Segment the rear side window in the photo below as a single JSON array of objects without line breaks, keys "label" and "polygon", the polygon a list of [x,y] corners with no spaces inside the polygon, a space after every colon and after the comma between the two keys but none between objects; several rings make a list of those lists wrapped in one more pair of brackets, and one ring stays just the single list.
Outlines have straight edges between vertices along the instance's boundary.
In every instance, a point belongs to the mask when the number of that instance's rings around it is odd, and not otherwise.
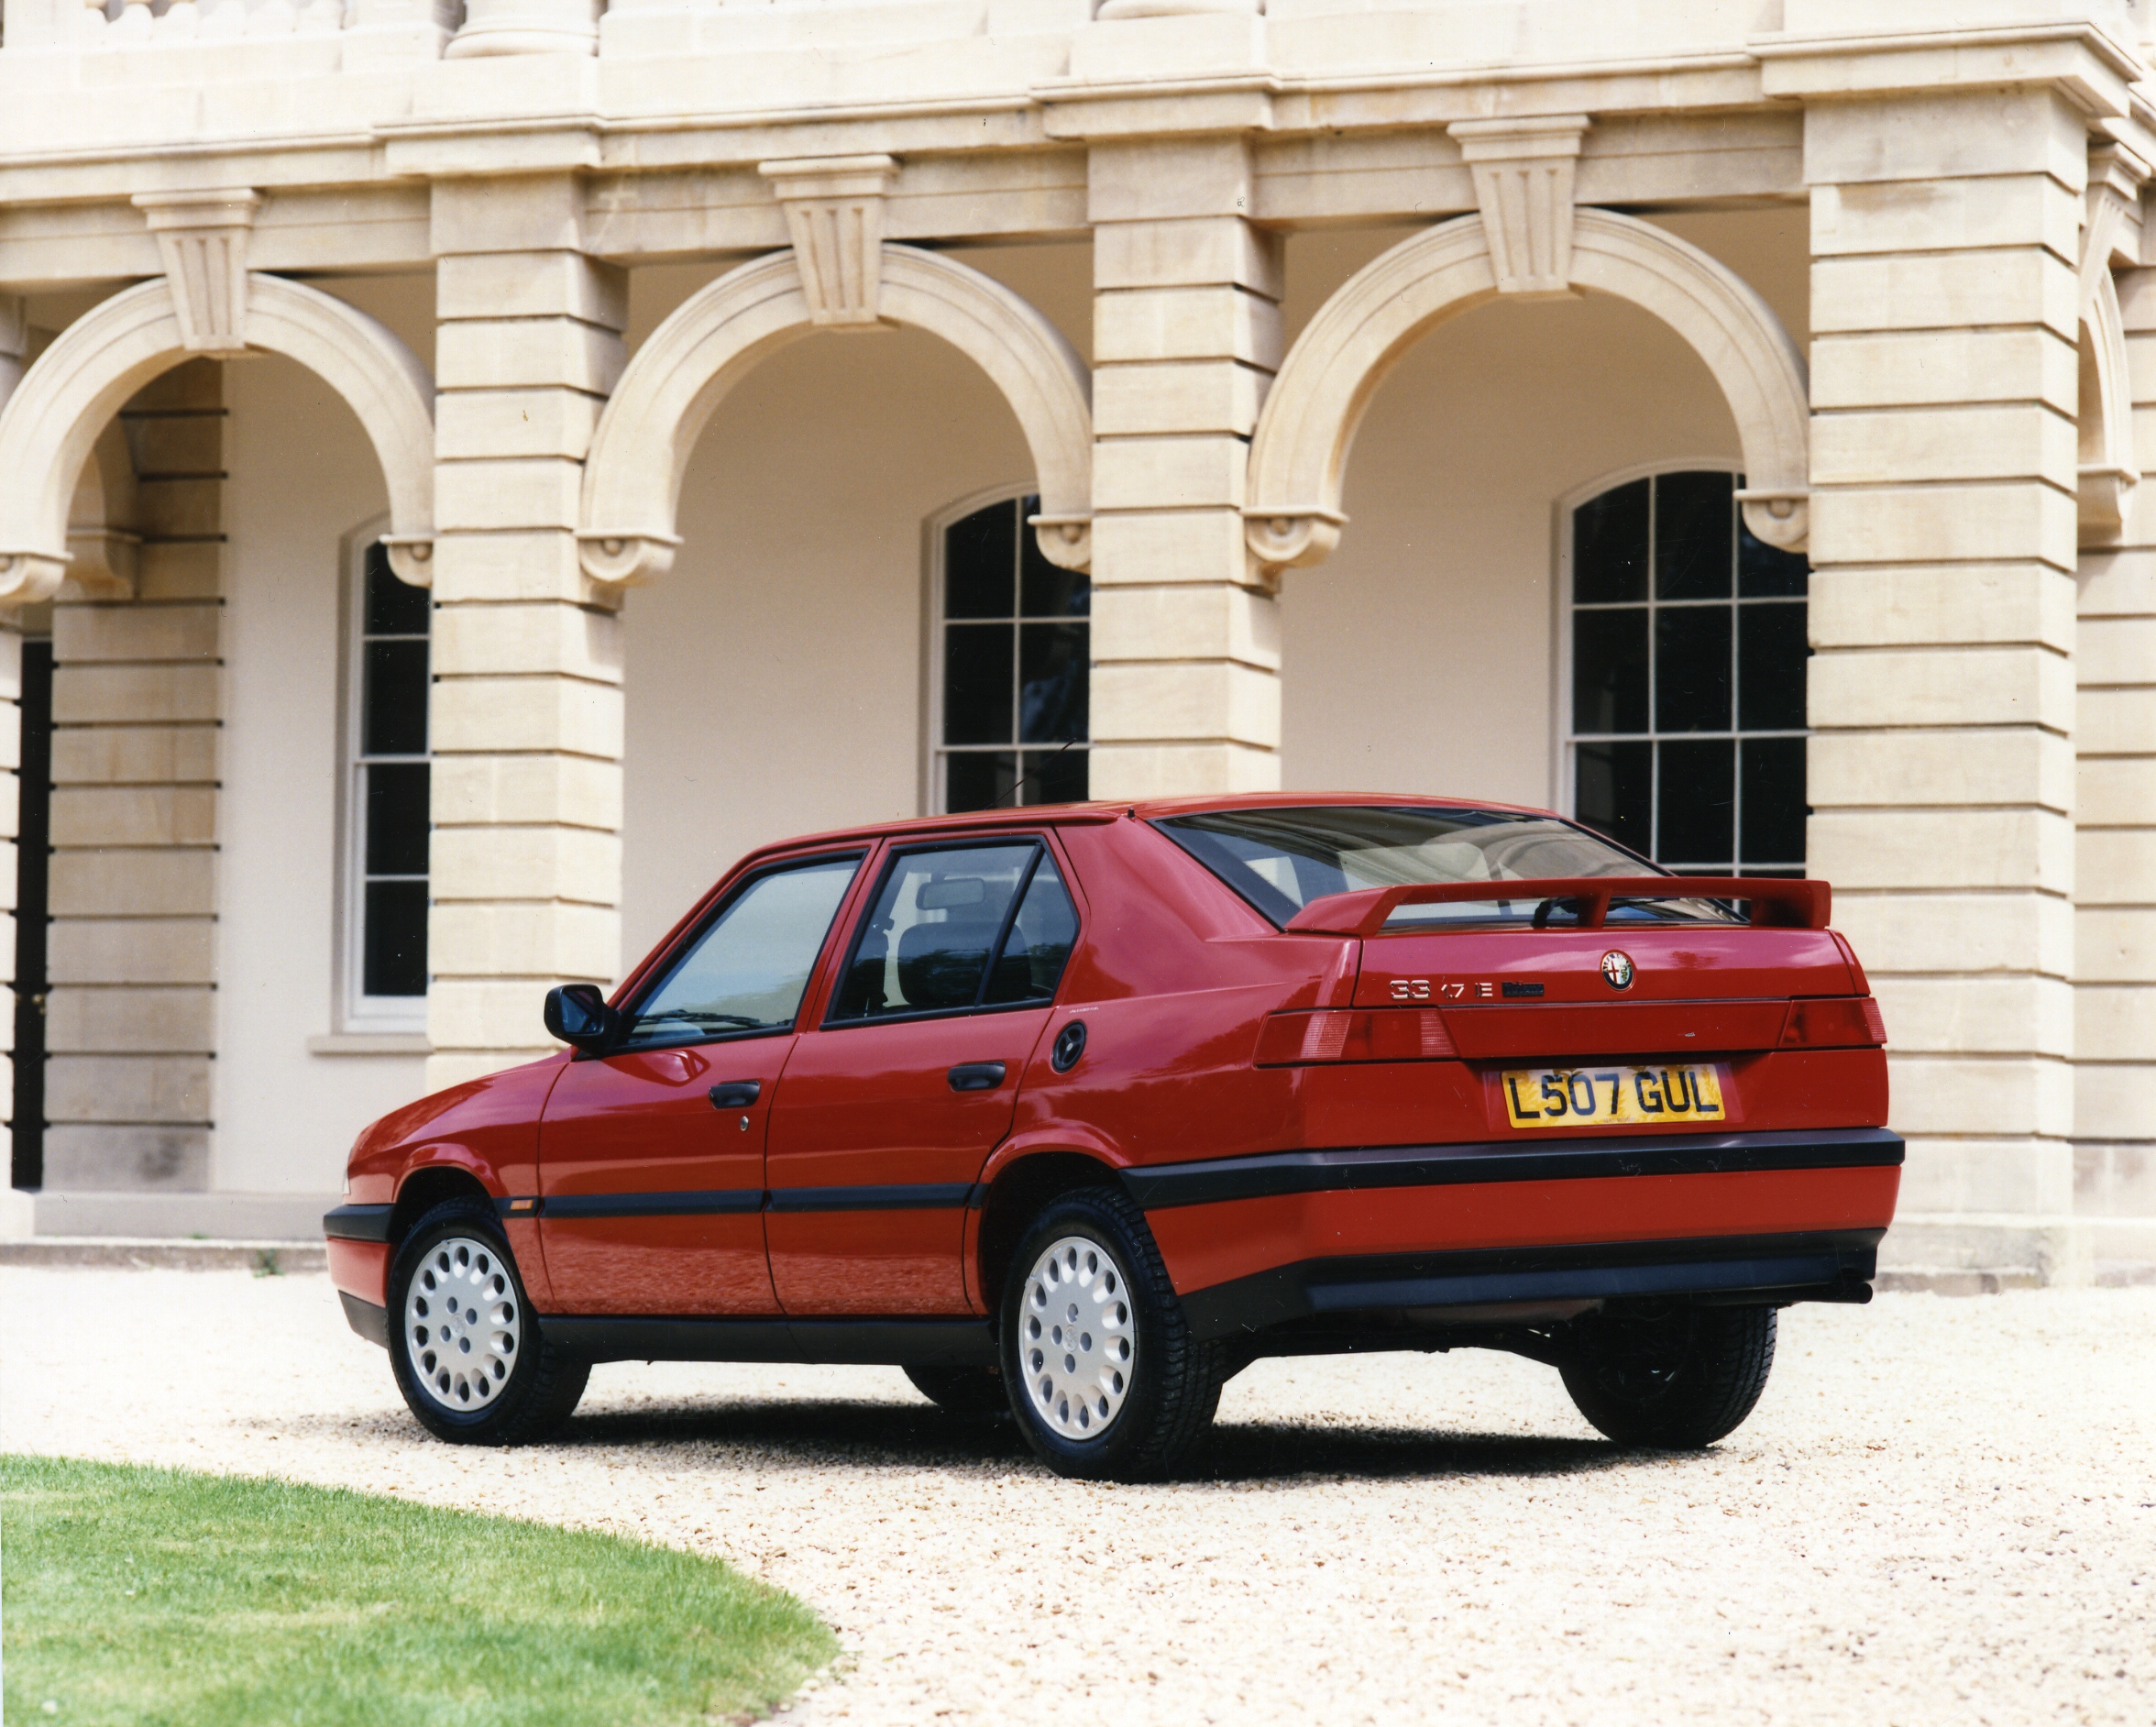
[{"label": "rear side window", "polygon": [[1076,915],[1051,859],[1037,842],[962,847],[903,853],[893,861],[860,933],[826,1023],[956,1012],[1051,999],[1076,934]]},{"label": "rear side window", "polygon": [[[1312,900],[1358,889],[1414,884],[1666,874],[1598,835],[1562,820],[1501,810],[1376,806],[1329,806],[1226,810],[1163,820],[1156,826],[1277,925],[1284,924]],[[1536,916],[1542,901],[1497,899],[1401,908],[1387,928],[1516,921]],[[1612,906],[1612,919],[1729,920],[1733,915],[1710,900],[1682,900]]]},{"label": "rear side window", "polygon": [[779,868],[760,875],[738,891],[633,1011],[626,1041],[631,1045],[694,1040],[698,1036],[770,1032],[790,1028],[829,930],[860,862],[858,854]]}]

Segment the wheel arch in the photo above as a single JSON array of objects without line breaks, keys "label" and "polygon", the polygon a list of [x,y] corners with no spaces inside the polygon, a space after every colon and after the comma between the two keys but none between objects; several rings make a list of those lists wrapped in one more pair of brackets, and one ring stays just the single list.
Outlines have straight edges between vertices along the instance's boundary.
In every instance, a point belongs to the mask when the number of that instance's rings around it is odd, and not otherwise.
[{"label": "wheel arch", "polygon": [[492,1205],[496,1196],[474,1171],[459,1163],[437,1161],[422,1164],[410,1171],[400,1182],[391,1214],[389,1238],[392,1252],[420,1218],[434,1206],[451,1198],[467,1197]]},{"label": "wheel arch", "polygon": [[988,1175],[975,1250],[975,1268],[984,1302],[992,1314],[999,1312],[1011,1256],[1030,1221],[1047,1203],[1066,1193],[1090,1187],[1121,1187],[1117,1168],[1097,1153],[1065,1148],[1039,1148],[1014,1156]]}]

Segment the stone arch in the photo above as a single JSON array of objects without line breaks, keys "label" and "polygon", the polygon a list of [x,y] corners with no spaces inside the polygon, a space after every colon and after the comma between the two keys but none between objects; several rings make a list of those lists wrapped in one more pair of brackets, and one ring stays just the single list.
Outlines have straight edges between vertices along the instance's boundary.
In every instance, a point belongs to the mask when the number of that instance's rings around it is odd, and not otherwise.
[{"label": "stone arch", "polygon": [[2107,264],[2095,271],[2084,294],[2078,336],[2078,535],[2083,545],[2114,542],[2122,531],[2128,499],[2140,478],[2135,455],[2131,396],[2123,317],[2115,281]]},{"label": "stone arch", "polygon": [[[726,394],[766,356],[819,328],[791,250],[756,259],[710,283],[665,319],[626,368],[596,431],[585,468],[578,537],[584,569],[596,581],[626,586],[665,575],[680,543],[676,529],[680,488],[697,439]],[[981,367],[1011,405],[1033,456],[1041,509],[1035,526],[1044,555],[1065,568],[1084,569],[1090,561],[1091,449],[1090,379],[1084,364],[1057,329],[1025,300],[976,270],[932,253],[889,243],[882,247],[878,320],[924,330],[952,345]]]},{"label": "stone arch", "polygon": [[[69,572],[69,511],[85,466],[116,411],[142,385],[191,357],[167,281],[161,279],[122,291],[69,326],[28,369],[0,414],[0,604],[23,604],[51,597]],[[424,587],[430,575],[433,507],[433,382],[424,368],[396,336],[374,319],[325,292],[273,276],[250,274],[244,336],[247,347],[287,356],[324,379],[357,413],[380,463],[390,499],[391,562],[401,578]]]},{"label": "stone arch", "polygon": [[[1436,324],[1499,297],[1484,217],[1478,214],[1449,221],[1406,240],[1375,259],[1340,289],[1297,340],[1270,390],[1253,439],[1245,515],[1250,556],[1264,571],[1317,563],[1334,549],[1346,519],[1340,508],[1347,461],[1357,430],[1380,384],[1414,342]],[[1688,342],[1714,375],[1736,423],[1747,481],[1742,496],[1746,523],[1760,538],[1788,550],[1802,550],[1807,535],[1809,403],[1805,363],[1785,328],[1756,292],[1726,267],[1672,234],[1633,217],[1582,208],[1573,215],[1569,282],[1627,300],[1656,314]]]}]

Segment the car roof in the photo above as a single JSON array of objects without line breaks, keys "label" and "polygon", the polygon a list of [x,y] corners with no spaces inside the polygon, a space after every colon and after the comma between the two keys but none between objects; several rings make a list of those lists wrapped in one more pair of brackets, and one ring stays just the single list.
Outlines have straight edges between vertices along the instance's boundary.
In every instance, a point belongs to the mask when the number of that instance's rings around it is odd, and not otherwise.
[{"label": "car roof", "polygon": [[1141,800],[1104,800],[1069,804],[1031,806],[901,820],[824,831],[776,842],[755,848],[747,858],[835,844],[869,843],[884,838],[908,839],[1020,825],[1049,826],[1105,824],[1127,818],[1148,820],[1242,809],[1286,808],[1331,806],[1488,809],[1527,816],[1554,817],[1548,809],[1490,800],[1369,792],[1287,792],[1283,791]]}]

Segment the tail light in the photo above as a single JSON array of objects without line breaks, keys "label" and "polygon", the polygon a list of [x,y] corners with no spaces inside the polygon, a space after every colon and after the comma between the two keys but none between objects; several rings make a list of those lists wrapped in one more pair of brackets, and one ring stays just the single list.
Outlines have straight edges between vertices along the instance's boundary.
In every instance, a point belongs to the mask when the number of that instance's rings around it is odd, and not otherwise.
[{"label": "tail light", "polygon": [[1791,1002],[1779,1043],[1785,1048],[1879,1047],[1886,1042],[1883,1018],[1876,999],[1868,996],[1860,997],[1800,999]]},{"label": "tail light", "polygon": [[1430,1008],[1284,1012],[1269,1016],[1261,1028],[1255,1062],[1260,1067],[1324,1063],[1457,1059],[1457,1051],[1438,1010]]}]

